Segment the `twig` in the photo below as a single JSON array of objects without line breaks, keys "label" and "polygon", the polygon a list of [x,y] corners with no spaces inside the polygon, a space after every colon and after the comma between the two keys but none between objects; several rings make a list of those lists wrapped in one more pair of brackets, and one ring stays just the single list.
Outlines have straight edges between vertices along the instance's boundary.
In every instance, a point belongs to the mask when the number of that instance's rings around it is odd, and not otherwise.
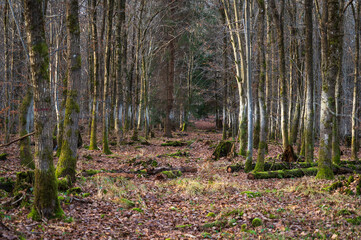
[{"label": "twig", "polygon": [[2,147],[6,147],[12,144],[25,138],[31,136],[35,134],[35,132],[31,132],[33,133],[30,133],[14,140],[8,143],[1,145],[0,144],[0,148]]}]

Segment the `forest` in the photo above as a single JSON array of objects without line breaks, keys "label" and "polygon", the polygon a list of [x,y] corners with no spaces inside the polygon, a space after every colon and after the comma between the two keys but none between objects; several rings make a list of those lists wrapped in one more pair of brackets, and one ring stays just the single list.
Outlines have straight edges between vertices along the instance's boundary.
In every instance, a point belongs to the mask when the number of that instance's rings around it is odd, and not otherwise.
[{"label": "forest", "polygon": [[360,70],[361,0],[80,0],[1,0],[0,5],[0,172],[0,239],[361,239],[361,128]]}]

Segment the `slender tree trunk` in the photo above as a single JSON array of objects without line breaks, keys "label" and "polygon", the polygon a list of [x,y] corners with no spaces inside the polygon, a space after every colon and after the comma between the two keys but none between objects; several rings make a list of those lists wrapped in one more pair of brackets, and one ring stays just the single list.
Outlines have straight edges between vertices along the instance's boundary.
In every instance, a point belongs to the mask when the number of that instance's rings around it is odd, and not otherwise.
[{"label": "slender tree trunk", "polygon": [[78,0],[66,0],[67,32],[67,47],[68,51],[67,62],[67,91],[64,122],[64,133],[62,147],[56,171],[56,177],[62,177],[69,176],[73,183],[75,180],[77,157],[77,151],[79,132],[78,124],[80,111],[79,104],[79,100],[81,81],[81,65],[80,42],[79,11]]},{"label": "slender tree trunk", "polygon": [[96,4],[96,0],[88,0],[91,1],[91,24],[93,55],[92,59],[93,61],[93,69],[94,73],[93,74],[93,102],[91,118],[91,130],[90,141],[89,150],[96,150],[98,149],[97,144],[97,114],[98,108],[97,110],[98,103],[97,105],[98,87],[98,75],[99,71],[98,56],[97,23]]},{"label": "slender tree trunk", "polygon": [[107,154],[111,154],[111,152],[109,148],[108,140],[109,124],[109,108],[110,98],[109,93],[110,71],[111,42],[112,30],[112,24],[113,12],[114,0],[108,0],[108,17],[106,35],[106,45],[104,61],[105,60],[104,66],[105,66],[104,70],[104,74],[103,105],[103,114],[102,118],[103,118],[102,124],[103,130],[103,153]]},{"label": "slender tree trunk", "polygon": [[[19,120],[20,125],[19,126],[20,137],[27,135],[30,131],[30,125],[33,105],[33,95],[30,89],[28,89],[20,107]],[[29,137],[22,139],[20,142],[20,162],[23,166],[34,169],[35,167],[30,144],[30,137]]]},{"label": "slender tree trunk", "polygon": [[267,144],[266,145],[267,131],[266,133],[267,127],[267,120],[266,111],[267,113],[265,98],[265,89],[266,73],[267,75],[266,68],[266,64],[264,44],[264,36],[265,26],[264,28],[265,20],[265,6],[264,1],[258,0],[258,5],[260,10],[259,14],[258,37],[258,44],[259,48],[258,53],[259,68],[260,68],[259,74],[258,95],[258,100],[260,115],[260,129],[258,149],[258,155],[256,165],[254,170],[255,172],[260,171],[264,171],[264,160]]},{"label": "slender tree trunk", "polygon": [[34,116],[35,124],[35,172],[34,199],[33,208],[30,216],[39,220],[44,217],[49,218],[62,216],[63,212],[60,207],[57,192],[57,181],[55,175],[55,171],[53,163],[53,152],[52,133],[53,127],[50,85],[48,67],[49,69],[49,59],[48,48],[45,37],[45,24],[42,6],[37,1],[24,0],[24,11],[27,34],[27,38],[30,51],[30,62],[31,76],[34,93],[34,102],[35,112]]},{"label": "slender tree trunk", "polygon": [[122,112],[123,114],[123,95],[122,82],[124,74],[124,66],[122,66],[123,62],[124,62],[123,58],[126,58],[122,49],[124,48],[123,44],[122,37],[124,33],[122,32],[126,31],[124,26],[125,22],[125,0],[122,0],[117,3],[118,9],[117,36],[117,40],[116,57],[117,61],[116,84],[116,102],[115,107],[116,109],[115,126],[117,141],[119,147],[123,139]]},{"label": "slender tree trunk", "polygon": [[247,69],[247,94],[248,116],[248,138],[247,153],[246,160],[245,171],[251,171],[252,160],[253,154],[253,114],[252,87],[252,57],[251,55],[252,51],[251,47],[250,28],[250,5],[249,0],[245,0],[245,35],[246,47]]},{"label": "slender tree trunk", "polygon": [[357,122],[358,114],[358,97],[357,97],[359,89],[359,81],[360,75],[359,77],[360,71],[359,72],[360,62],[360,17],[361,1],[359,0],[357,2],[357,8],[355,13],[355,68],[353,96],[352,114],[352,118],[351,139],[351,158],[356,161],[358,160],[357,151],[358,153],[358,128],[357,130],[358,124],[358,120]]},{"label": "slender tree trunk", "polygon": [[276,25],[278,41],[278,46],[280,65],[279,73],[280,87],[280,93],[281,115],[281,127],[283,147],[285,148],[289,145],[288,138],[288,128],[287,124],[288,118],[287,114],[286,91],[286,66],[284,36],[284,25],[283,27],[284,19],[284,4],[285,6],[284,0],[279,0],[281,9],[278,13],[274,0],[270,0],[269,3],[275,25]]},{"label": "slender tree trunk", "polygon": [[306,162],[313,162],[314,150],[314,146],[313,133],[314,129],[313,120],[314,116],[313,99],[314,86],[313,69],[313,27],[312,12],[313,0],[305,0],[304,6],[305,8],[305,29],[306,33],[305,48],[305,60],[307,88],[305,108],[304,131],[305,158]]},{"label": "slender tree trunk", "polygon": [[165,78],[167,79],[166,86],[166,95],[167,97],[166,110],[164,136],[167,137],[171,138],[172,137],[171,128],[171,121],[170,117],[173,106],[173,88],[174,74],[175,54],[175,49],[174,40],[170,40],[172,41],[169,43],[169,47],[168,72],[168,76]]},{"label": "slender tree trunk", "polygon": [[4,143],[5,143],[9,142],[10,138],[10,92],[9,88],[10,84],[9,71],[10,73],[9,66],[9,51],[8,40],[9,36],[8,32],[8,24],[9,26],[8,18],[9,6],[8,1],[5,2],[4,13],[4,65],[4,78],[5,100],[5,119],[4,130],[5,136]]}]

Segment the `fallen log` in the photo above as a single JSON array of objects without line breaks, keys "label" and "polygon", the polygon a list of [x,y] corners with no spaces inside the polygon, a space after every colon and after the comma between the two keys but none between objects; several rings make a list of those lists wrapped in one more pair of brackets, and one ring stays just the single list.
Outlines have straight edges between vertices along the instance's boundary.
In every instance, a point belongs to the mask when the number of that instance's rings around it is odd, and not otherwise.
[{"label": "fallen log", "polygon": [[[265,171],[278,170],[290,169],[303,168],[308,168],[317,166],[317,163],[299,162],[293,163],[281,162],[273,163],[268,162],[264,163],[264,169]],[[231,165],[227,167],[227,172],[230,173],[231,173],[243,170],[244,168],[244,164],[234,164],[236,165]],[[252,168],[254,169],[255,165],[256,164],[252,164]]]},{"label": "fallen log", "polygon": [[10,143],[8,143],[1,145],[0,144],[0,148],[9,146],[10,145],[23,139],[30,136],[35,134],[35,132],[33,132],[28,134],[27,134],[21,137],[9,142]]},{"label": "fallen log", "polygon": [[[308,168],[302,168],[294,169],[286,170],[288,169],[274,171],[256,172],[252,172],[247,175],[248,180],[249,179],[259,179],[280,178],[296,178],[306,176],[315,176],[317,175],[318,167],[312,167]],[[333,171],[335,175],[345,174],[357,172],[357,173],[361,172],[361,171],[356,171],[352,169],[345,167],[333,167]]]}]

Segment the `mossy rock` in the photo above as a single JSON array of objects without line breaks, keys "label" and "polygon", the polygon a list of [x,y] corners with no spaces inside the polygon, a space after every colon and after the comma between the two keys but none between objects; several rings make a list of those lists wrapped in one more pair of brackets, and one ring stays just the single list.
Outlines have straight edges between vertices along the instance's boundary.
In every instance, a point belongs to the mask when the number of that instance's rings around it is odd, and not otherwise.
[{"label": "mossy rock", "polygon": [[174,179],[179,177],[182,176],[182,172],[180,171],[162,171],[161,173],[165,178]]},{"label": "mossy rock", "polygon": [[161,146],[175,146],[173,147],[186,146],[187,144],[187,143],[179,141],[166,141],[166,142],[161,144]]},{"label": "mossy rock", "polygon": [[262,220],[258,218],[254,218],[252,221],[252,225],[253,227],[257,227],[262,225]]},{"label": "mossy rock", "polygon": [[215,151],[213,152],[212,157],[215,159],[213,160],[218,160],[222,157],[226,157],[230,155],[233,155],[232,150],[233,152],[233,144],[235,144],[231,141],[221,141],[216,147]]},{"label": "mossy rock", "polygon": [[0,156],[0,160],[6,160],[8,155],[7,153],[1,153]]},{"label": "mossy rock", "polygon": [[210,212],[205,216],[208,217],[216,217],[216,214],[214,212]]}]

